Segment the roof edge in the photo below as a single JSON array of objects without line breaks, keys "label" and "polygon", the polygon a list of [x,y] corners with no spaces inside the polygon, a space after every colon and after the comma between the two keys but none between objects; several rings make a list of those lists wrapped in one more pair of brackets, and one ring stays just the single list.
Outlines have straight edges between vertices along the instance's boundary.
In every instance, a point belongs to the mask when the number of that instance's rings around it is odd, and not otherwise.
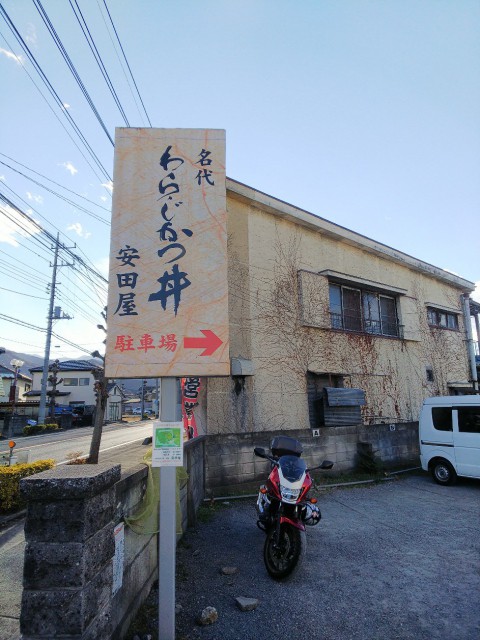
[{"label": "roof edge", "polygon": [[452,273],[358,233],[330,221],[317,215],[288,203],[240,182],[227,177],[226,187],[229,192],[239,200],[265,209],[274,214],[313,230],[320,231],[329,236],[377,255],[394,261],[412,269],[453,285],[467,292],[471,292],[476,288],[474,283]]}]

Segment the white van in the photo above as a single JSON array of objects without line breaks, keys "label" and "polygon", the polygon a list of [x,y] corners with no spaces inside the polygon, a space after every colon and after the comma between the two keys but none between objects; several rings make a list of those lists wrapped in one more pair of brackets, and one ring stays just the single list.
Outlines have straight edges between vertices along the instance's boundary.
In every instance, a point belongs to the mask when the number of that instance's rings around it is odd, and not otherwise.
[{"label": "white van", "polygon": [[448,396],[428,398],[424,401],[420,416],[419,427],[420,455],[422,468],[431,472],[434,480],[441,485],[448,485],[455,482],[457,475],[472,478],[480,478],[480,395],[470,395],[468,396]]}]

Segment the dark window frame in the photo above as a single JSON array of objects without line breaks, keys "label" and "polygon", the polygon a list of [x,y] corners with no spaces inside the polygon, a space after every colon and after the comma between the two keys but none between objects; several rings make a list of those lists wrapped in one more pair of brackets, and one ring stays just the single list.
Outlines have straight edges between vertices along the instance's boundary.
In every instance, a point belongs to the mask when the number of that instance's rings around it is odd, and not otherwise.
[{"label": "dark window frame", "polygon": [[433,328],[448,329],[446,330],[458,331],[459,327],[458,318],[459,314],[434,307],[428,305],[427,310],[427,318],[429,326]]},{"label": "dark window frame", "polygon": [[335,282],[329,282],[329,292],[331,327],[335,329],[392,338],[401,338],[401,326],[398,320],[398,305],[397,300],[398,296]]}]

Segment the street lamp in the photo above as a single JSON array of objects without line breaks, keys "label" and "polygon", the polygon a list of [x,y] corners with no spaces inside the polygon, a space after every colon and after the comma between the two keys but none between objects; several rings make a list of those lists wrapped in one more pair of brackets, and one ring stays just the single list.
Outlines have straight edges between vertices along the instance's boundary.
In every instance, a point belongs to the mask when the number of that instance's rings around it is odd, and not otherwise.
[{"label": "street lamp", "polygon": [[10,366],[12,366],[14,370],[14,379],[13,383],[10,388],[10,400],[12,403],[12,413],[9,425],[8,433],[8,437],[11,438],[13,434],[13,425],[15,417],[16,405],[16,391],[19,369],[24,365],[24,361],[17,359],[12,359],[10,362]]}]

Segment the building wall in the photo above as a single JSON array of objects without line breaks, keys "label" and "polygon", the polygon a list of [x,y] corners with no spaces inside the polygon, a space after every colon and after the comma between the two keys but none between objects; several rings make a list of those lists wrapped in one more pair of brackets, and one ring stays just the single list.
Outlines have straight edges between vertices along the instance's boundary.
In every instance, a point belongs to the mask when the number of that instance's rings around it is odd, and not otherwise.
[{"label": "building wall", "polygon": [[[25,380],[18,377],[16,387],[16,403],[25,402],[26,400],[23,394],[32,388],[32,384],[30,380]],[[13,383],[13,377],[9,378],[3,377],[3,386],[5,393],[2,397],[0,394],[0,402],[9,402],[10,390]]]},{"label": "building wall", "polygon": [[[57,385],[57,390],[63,392],[70,392],[69,396],[61,396],[57,398],[57,404],[63,404],[67,405],[73,402],[83,402],[87,405],[95,405],[94,377],[90,371],[60,371],[56,374],[59,379],[70,378],[87,378],[89,382],[87,386],[68,386],[62,383]],[[33,383],[32,388],[38,390],[41,388],[41,384],[42,372],[33,372]],[[48,383],[47,391],[52,388]]]},{"label": "building wall", "polygon": [[[461,302],[461,287],[437,279],[438,268],[432,267],[431,274],[415,270],[392,251],[391,257],[380,256],[326,233],[307,228],[278,215],[230,197],[228,202],[229,264],[229,305],[231,336],[231,356],[251,359],[255,375],[232,379],[210,379],[208,383],[208,433],[234,433],[309,428],[306,372],[341,374],[345,386],[364,389],[367,405],[362,409],[365,422],[397,422],[418,420],[420,406],[426,396],[449,394],[449,382],[469,379],[469,374]],[[397,293],[398,314],[404,329],[404,339],[332,330],[330,326],[328,277],[319,273],[327,270],[379,284]],[[459,330],[431,329],[427,321],[427,305],[446,308],[458,314]],[[433,369],[434,382],[427,382],[426,367]]]}]

